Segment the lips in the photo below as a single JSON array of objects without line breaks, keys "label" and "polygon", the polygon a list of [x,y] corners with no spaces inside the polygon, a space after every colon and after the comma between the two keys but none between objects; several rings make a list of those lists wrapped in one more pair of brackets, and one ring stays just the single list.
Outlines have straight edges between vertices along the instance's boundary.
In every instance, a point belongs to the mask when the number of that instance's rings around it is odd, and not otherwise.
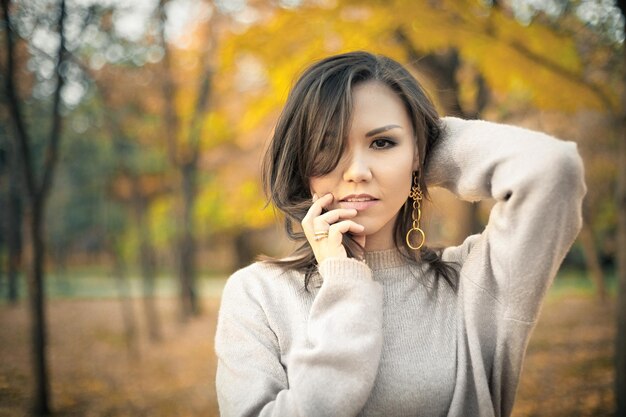
[{"label": "lips", "polygon": [[341,208],[351,209],[355,209],[359,211],[365,210],[377,204],[379,200],[372,196],[367,194],[353,195],[344,196],[338,203]]}]

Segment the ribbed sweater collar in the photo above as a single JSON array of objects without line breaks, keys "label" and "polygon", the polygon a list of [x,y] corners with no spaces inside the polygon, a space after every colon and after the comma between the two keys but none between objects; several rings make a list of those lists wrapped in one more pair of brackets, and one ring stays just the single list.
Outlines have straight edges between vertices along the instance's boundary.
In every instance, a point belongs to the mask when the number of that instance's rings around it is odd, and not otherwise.
[{"label": "ribbed sweater collar", "polygon": [[408,262],[398,251],[396,248],[386,250],[367,252],[365,254],[365,263],[374,271],[382,270],[395,267],[406,266]]}]

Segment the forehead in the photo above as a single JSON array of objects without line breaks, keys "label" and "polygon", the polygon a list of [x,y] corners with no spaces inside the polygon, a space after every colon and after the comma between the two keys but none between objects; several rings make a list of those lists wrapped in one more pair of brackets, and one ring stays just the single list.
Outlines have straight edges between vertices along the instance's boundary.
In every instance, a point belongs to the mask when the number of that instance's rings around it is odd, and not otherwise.
[{"label": "forehead", "polygon": [[400,95],[393,90],[389,86],[377,81],[369,81],[357,85],[353,88],[352,95],[351,130],[356,129],[373,129],[388,125],[398,125],[407,130],[411,129],[412,125],[406,106]]}]

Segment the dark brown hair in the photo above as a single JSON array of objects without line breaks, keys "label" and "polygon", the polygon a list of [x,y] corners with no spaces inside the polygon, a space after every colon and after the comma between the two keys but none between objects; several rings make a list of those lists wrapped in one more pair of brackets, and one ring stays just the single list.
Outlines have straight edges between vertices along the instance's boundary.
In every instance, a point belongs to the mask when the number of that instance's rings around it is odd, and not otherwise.
[{"label": "dark brown hair", "polygon": [[[265,259],[272,263],[303,272],[305,276],[305,289],[317,266],[314,254],[303,232],[294,229],[294,224],[299,226],[311,205],[310,178],[327,174],[336,167],[343,153],[350,126],[352,107],[352,91],[357,84],[369,81],[380,82],[392,89],[401,99],[411,120],[419,157],[419,168],[416,173],[424,195],[429,196],[422,172],[427,168],[430,152],[441,134],[441,125],[435,107],[418,82],[401,64],[387,57],[359,51],[328,57],[310,66],[296,82],[289,95],[285,106],[279,118],[269,147],[263,161],[262,181],[269,200],[285,217],[285,228],[290,239],[301,243],[291,256],[285,259]],[[437,277],[443,277],[452,287],[456,288],[456,270],[441,259],[441,250],[434,250],[424,246],[417,252],[410,249],[406,244],[405,235],[412,223],[411,215],[412,201],[407,195],[407,201],[401,210],[394,227],[394,239],[397,250],[413,263],[425,262],[434,270]],[[364,250],[346,233],[343,242],[349,257],[361,258]]]}]

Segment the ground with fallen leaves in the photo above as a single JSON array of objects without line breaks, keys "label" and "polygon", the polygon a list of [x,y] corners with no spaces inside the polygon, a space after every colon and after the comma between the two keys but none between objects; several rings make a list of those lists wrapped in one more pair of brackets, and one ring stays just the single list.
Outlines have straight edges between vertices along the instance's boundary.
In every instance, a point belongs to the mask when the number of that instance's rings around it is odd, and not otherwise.
[{"label": "ground with fallen leaves", "polygon": [[[120,302],[114,299],[56,299],[48,303],[51,388],[55,416],[148,416],[153,417],[218,416],[214,382],[216,364],[213,349],[213,342],[219,298],[204,298],[201,316],[184,324],[179,321],[174,298],[159,298],[158,303],[163,329],[163,340],[159,343],[148,343],[145,331],[140,332],[135,354],[128,350],[123,330]],[[609,416],[614,412],[612,359],[614,334],[614,316],[612,302],[598,304],[589,294],[571,293],[548,298],[529,346],[526,362],[513,417],[548,416]],[[25,302],[18,306],[0,305],[0,417],[28,416],[32,384],[29,365],[29,320]],[[137,298],[133,303],[142,330],[141,303]]]}]

